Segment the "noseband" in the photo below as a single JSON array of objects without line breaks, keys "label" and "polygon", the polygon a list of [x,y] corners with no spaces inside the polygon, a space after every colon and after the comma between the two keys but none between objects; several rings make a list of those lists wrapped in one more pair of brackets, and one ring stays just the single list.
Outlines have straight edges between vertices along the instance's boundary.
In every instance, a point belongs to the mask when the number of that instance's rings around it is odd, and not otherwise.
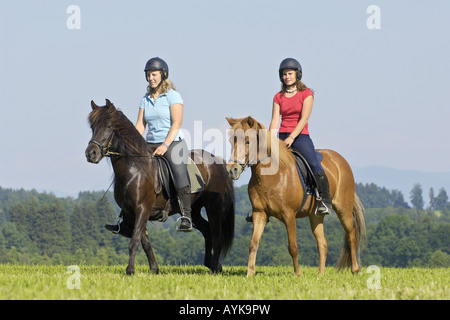
[{"label": "noseband", "polygon": [[90,144],[92,143],[98,146],[101,152],[101,156],[104,157],[110,157],[113,155],[122,155],[122,154],[115,152],[110,151],[110,150],[112,143],[112,139],[114,135],[114,130],[113,130],[103,144],[101,144],[98,142],[94,140],[90,140],[89,143]]},{"label": "noseband", "polygon": [[245,161],[246,162],[242,162],[236,159],[231,159],[228,161],[236,163],[241,166],[241,172],[243,172],[246,168],[250,166],[249,159],[249,154],[247,154]]},{"label": "noseband", "polygon": [[[250,163],[249,156],[251,155],[247,154],[245,160],[245,162],[242,162],[236,159],[230,159],[229,162],[233,162],[239,164],[241,168],[241,174],[248,166],[249,168],[252,164]],[[263,161],[267,158],[270,158],[270,156],[265,156],[261,159],[257,160],[254,164],[258,164]]]}]

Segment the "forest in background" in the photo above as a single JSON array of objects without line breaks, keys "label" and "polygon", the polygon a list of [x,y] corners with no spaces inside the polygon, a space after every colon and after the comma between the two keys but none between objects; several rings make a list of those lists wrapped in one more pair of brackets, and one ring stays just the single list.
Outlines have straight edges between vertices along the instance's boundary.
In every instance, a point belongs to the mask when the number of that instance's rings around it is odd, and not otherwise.
[{"label": "forest in background", "polygon": [[[110,192],[102,199],[104,191],[81,191],[77,198],[61,198],[49,193],[40,193],[35,190],[16,190],[0,187],[0,263],[45,264],[93,264],[106,265],[127,264],[129,239],[113,234],[104,229],[104,224],[114,224],[118,218],[118,209]],[[419,182],[412,187],[409,197],[412,207],[407,204],[401,191],[382,188],[374,184],[359,184],[356,191],[365,207],[367,234],[365,247],[361,255],[361,264],[394,267],[428,266],[433,267],[450,267],[450,204],[445,189],[441,188],[435,193],[433,189],[428,190],[429,205],[424,209],[423,191]],[[204,240],[198,230],[187,234],[176,232],[174,217],[164,223],[156,222],[148,223],[148,231],[158,263],[169,265],[202,265],[204,256]],[[228,256],[221,262],[225,265],[247,265],[248,247],[252,231],[252,224],[244,220],[252,209],[247,192],[247,185],[235,187],[236,224],[234,244]],[[278,220],[271,218],[261,239],[257,257],[257,265],[291,265],[292,261],[287,249],[287,237],[284,225]],[[318,254],[315,240],[311,232],[308,219],[297,219],[297,234],[300,264],[314,266],[318,265]],[[333,214],[326,217],[324,223],[325,233],[328,243],[327,265],[335,265],[342,249],[344,233],[337,217]],[[137,263],[148,264],[141,248],[137,257]]]}]

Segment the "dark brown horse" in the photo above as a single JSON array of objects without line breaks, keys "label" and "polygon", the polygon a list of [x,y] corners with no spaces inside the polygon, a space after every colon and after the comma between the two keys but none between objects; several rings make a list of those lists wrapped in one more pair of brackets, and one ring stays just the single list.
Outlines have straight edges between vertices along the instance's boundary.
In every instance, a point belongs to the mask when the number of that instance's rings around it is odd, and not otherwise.
[{"label": "dark brown horse", "polygon": [[[293,261],[295,275],[301,274],[298,264],[298,249],[296,235],[296,218],[309,217],[311,228],[317,241],[319,254],[319,274],[324,273],[327,250],[327,242],[324,235],[323,224],[324,217],[318,217],[314,213],[317,203],[315,197],[310,195],[303,199],[303,188],[296,167],[294,157],[283,142],[268,132],[262,125],[251,117],[240,119],[227,119],[232,128],[231,142],[233,149],[230,161],[226,166],[233,179],[238,179],[242,171],[246,166],[250,166],[252,174],[248,186],[249,197],[252,205],[253,233],[250,243],[249,256],[247,275],[253,275],[255,271],[255,261],[259,242],[269,216],[273,216],[285,224],[288,236],[288,248]],[[364,209],[355,191],[355,184],[351,168],[345,159],[333,150],[316,150],[323,155],[322,165],[328,178],[330,186],[330,192],[333,202],[333,208],[337,215],[345,232],[345,242],[338,263],[338,268],[351,267],[352,273],[357,273],[360,268],[358,262],[360,244],[364,242],[365,230]],[[304,200],[304,206],[299,210]]]},{"label": "dark brown horse", "polygon": [[[157,161],[152,157],[146,142],[126,116],[120,111],[116,109],[110,101],[106,99],[106,106],[100,108],[92,101],[92,110],[88,118],[92,131],[92,137],[85,152],[88,162],[97,163],[105,156],[110,156],[115,177],[114,184],[114,197],[124,216],[124,220],[132,224],[133,230],[129,247],[129,261],[126,271],[129,275],[134,273],[135,256],[140,242],[146,254],[152,272],[158,273],[158,267],[146,229],[147,221],[157,219],[161,214],[168,200],[166,195],[163,191],[157,178]],[[234,192],[232,180],[229,178],[224,161],[204,151],[200,150],[191,152],[191,158],[194,157],[205,184],[203,191],[191,195],[193,225],[201,232],[205,239],[205,253],[204,264],[214,272],[220,272],[222,268],[218,257],[224,257],[231,246],[234,234]],[[206,210],[207,220],[202,217],[200,211],[203,206]],[[180,211],[175,206],[169,215]]]}]

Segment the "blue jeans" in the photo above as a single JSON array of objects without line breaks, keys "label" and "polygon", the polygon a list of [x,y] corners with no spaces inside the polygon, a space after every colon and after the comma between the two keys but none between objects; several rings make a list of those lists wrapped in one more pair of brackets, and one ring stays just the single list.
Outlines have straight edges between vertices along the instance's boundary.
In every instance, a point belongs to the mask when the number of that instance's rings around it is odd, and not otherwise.
[{"label": "blue jeans", "polygon": [[[303,134],[299,134],[301,135],[297,136],[291,146],[293,148],[300,152],[306,160],[314,173],[319,173],[317,172],[324,171],[320,163],[317,159],[314,145],[309,135]],[[290,133],[279,132],[279,139],[284,141],[290,134]]]}]

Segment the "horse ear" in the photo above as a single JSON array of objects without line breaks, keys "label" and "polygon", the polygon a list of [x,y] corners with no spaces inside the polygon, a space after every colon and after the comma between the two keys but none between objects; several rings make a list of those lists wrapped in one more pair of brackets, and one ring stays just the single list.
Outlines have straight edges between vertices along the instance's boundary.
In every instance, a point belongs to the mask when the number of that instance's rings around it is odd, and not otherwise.
[{"label": "horse ear", "polygon": [[94,110],[98,107],[92,99],[91,101],[91,106],[92,110]]},{"label": "horse ear", "polygon": [[106,108],[110,109],[109,108],[115,109],[114,105],[113,105],[109,99],[105,99],[106,101]]},{"label": "horse ear", "polygon": [[240,121],[240,119],[228,118],[227,116],[226,119],[230,125],[231,127],[232,125],[232,127]]},{"label": "horse ear", "polygon": [[251,117],[249,117],[251,116],[247,117],[247,124],[248,124],[250,128],[252,128],[256,126],[257,126],[257,121],[256,121]]}]

